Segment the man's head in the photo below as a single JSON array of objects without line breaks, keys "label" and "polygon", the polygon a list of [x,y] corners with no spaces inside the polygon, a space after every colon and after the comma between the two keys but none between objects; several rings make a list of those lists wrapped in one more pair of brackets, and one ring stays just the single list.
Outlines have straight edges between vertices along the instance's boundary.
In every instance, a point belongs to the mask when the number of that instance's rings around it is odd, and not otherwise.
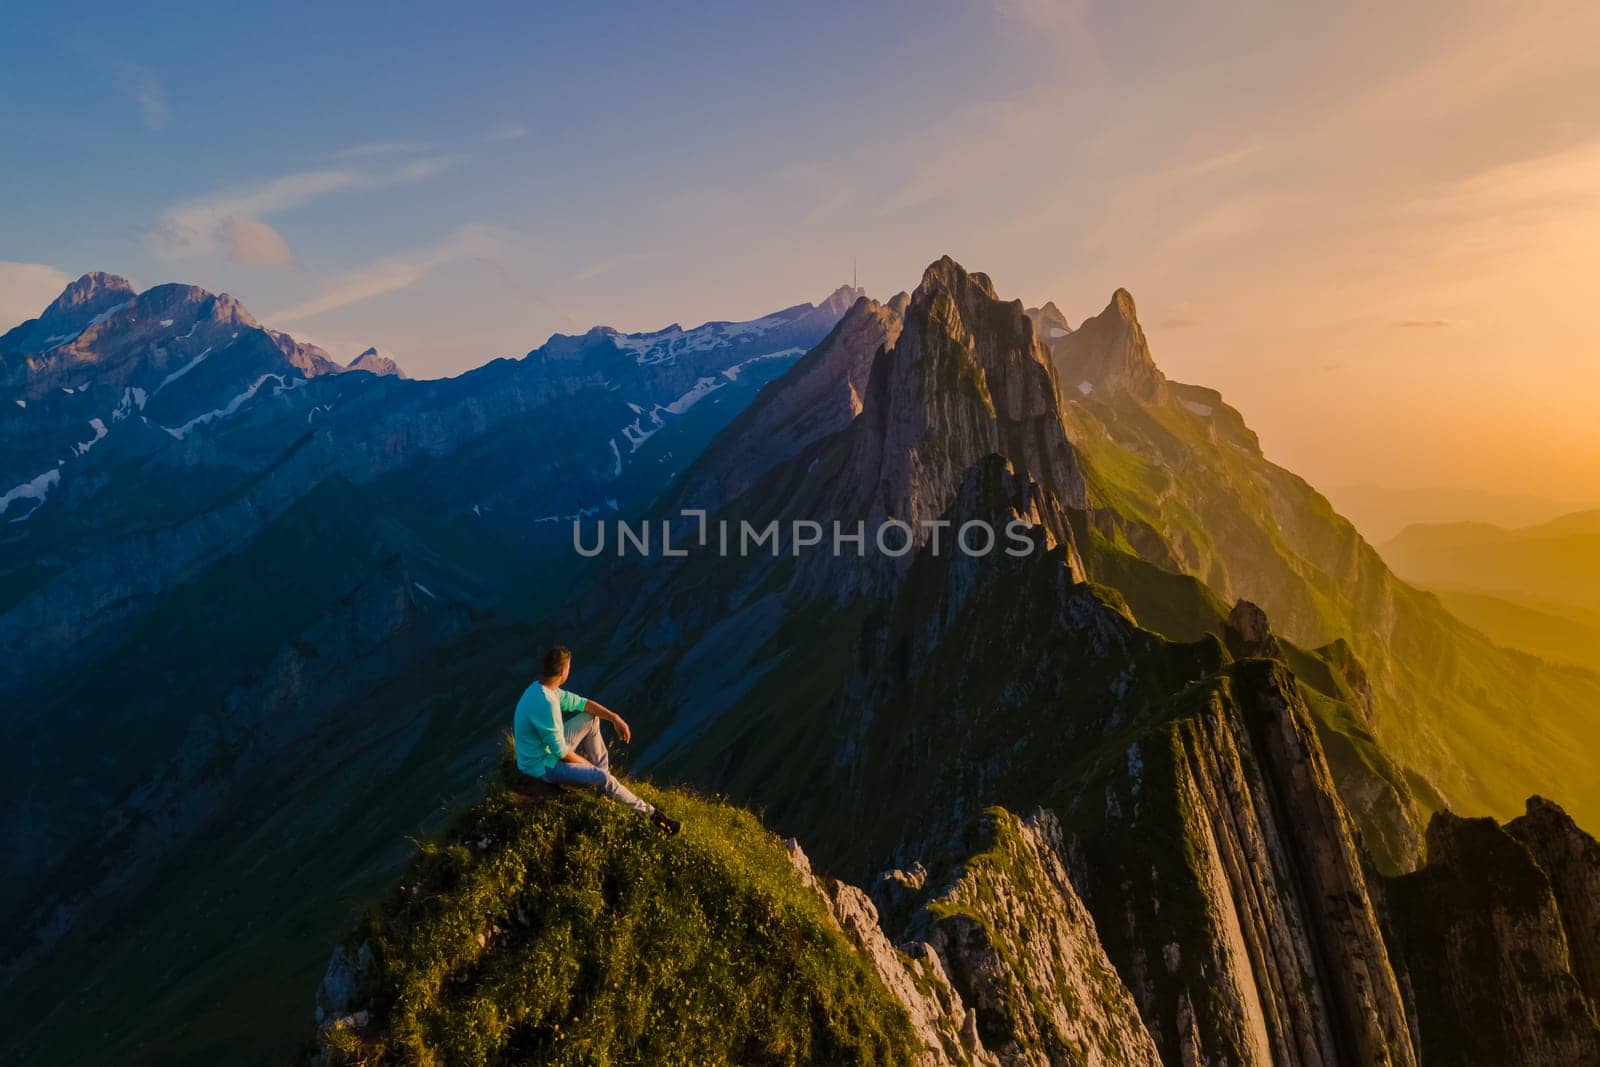
[{"label": "man's head", "polygon": [[546,652],[543,659],[541,681],[552,686],[559,686],[565,682],[570,672],[571,652],[567,647],[558,645]]}]

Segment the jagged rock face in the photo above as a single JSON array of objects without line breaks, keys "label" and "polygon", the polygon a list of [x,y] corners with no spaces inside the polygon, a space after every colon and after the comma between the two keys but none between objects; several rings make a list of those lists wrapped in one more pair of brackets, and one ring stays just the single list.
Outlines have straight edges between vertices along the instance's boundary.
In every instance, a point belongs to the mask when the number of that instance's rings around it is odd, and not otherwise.
[{"label": "jagged rock face", "polygon": [[1600,1007],[1600,843],[1579,828],[1559,805],[1536,795],[1527,801],[1526,813],[1506,824],[1506,831],[1523,843],[1550,881],[1567,937],[1573,973],[1592,1003]]},{"label": "jagged rock face", "polygon": [[841,511],[864,518],[869,526],[895,517],[916,527],[943,514],[967,469],[991,452],[1004,455],[1068,507],[1084,507],[1086,493],[1076,457],[1067,440],[1048,358],[1019,302],[1001,302],[986,275],[968,273],[947,257],[929,267],[905,312],[905,325],[897,342],[875,362],[857,433],[840,474],[841,490],[853,496]]},{"label": "jagged rock face", "polygon": [[815,877],[797,845],[790,850],[805,879],[823,896],[834,916],[907,1009],[925,1049],[921,1062],[1022,1065],[1067,1063],[1116,1065],[1160,1063],[1157,1051],[1129,993],[1101,948],[1094,922],[1072,888],[1062,862],[1060,828],[1053,815],[1040,811],[1024,821],[998,807],[986,815],[984,851],[965,858],[935,886],[920,869],[914,877],[893,871],[878,882],[903,887],[890,906],[896,945],[885,935],[875,903],[854,886]]},{"label": "jagged rock face", "polygon": [[1023,822],[997,808],[991,813],[993,840],[986,852],[968,859],[953,879],[929,893],[909,921],[906,936],[937,953],[976,1019],[979,1038],[1006,1064],[1084,1063],[1114,1065],[1160,1063],[1157,1050],[1129,992],[1105,954],[1092,919],[1070,884],[1062,861],[1060,827],[1053,815],[1041,811]]},{"label": "jagged rock face", "polygon": [[909,1015],[921,1049],[916,1062],[920,1065],[966,1064],[997,1065],[999,1060],[983,1046],[978,1034],[976,1015],[967,1009],[959,992],[953,987],[941,957],[928,946],[907,944],[896,948],[883,929],[874,902],[856,886],[814,874],[807,856],[796,839],[788,838],[784,843],[802,882],[821,897],[835,921]]},{"label": "jagged rock face", "polygon": [[1077,330],[1061,335],[1045,334],[1052,350],[1057,375],[1064,389],[1087,393],[1097,390],[1110,393],[1125,392],[1146,400],[1157,398],[1166,381],[1152,358],[1131,294],[1119,288],[1101,313],[1083,322]]},{"label": "jagged rock face", "polygon": [[[1576,973],[1574,960],[1593,959],[1595,941],[1593,923],[1596,844],[1547,802],[1536,797],[1514,831],[1488,818],[1464,819],[1447,812],[1436,813],[1427,830],[1428,866],[1390,883],[1387,894],[1397,952],[1407,973],[1415,1002],[1422,1057],[1425,1063],[1600,1064],[1600,1023]],[[1546,860],[1562,873],[1554,877],[1543,865]],[[1575,953],[1568,930],[1579,934]],[[1563,911],[1563,900],[1574,901],[1570,911]]]},{"label": "jagged rock face", "polygon": [[1103,797],[1087,790],[1075,822],[1084,827],[1072,845],[1074,879],[1106,935],[1108,952],[1126,978],[1168,1062],[1321,1064],[1343,1062],[1411,1064],[1416,1060],[1398,982],[1390,966],[1356,846],[1304,704],[1291,676],[1279,665],[1253,661],[1185,696],[1184,705],[1199,706],[1142,738],[1103,784]]}]

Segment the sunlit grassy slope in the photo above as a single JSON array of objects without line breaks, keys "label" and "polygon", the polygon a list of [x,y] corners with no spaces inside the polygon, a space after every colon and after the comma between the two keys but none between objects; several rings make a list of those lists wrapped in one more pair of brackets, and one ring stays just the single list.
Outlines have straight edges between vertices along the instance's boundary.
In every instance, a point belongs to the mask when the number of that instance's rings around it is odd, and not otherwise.
[{"label": "sunlit grassy slope", "polygon": [[344,1061],[467,1065],[496,1062],[603,1063],[904,1063],[912,1052],[909,1023],[902,1010],[828,917],[818,897],[802,885],[777,838],[746,810],[676,792],[644,788],[641,792],[683,820],[683,834],[667,839],[633,811],[584,793],[529,800],[495,785],[481,803],[466,811],[443,842],[427,844],[351,945],[369,944],[377,963],[362,1008],[372,1014],[366,1029],[341,1028],[330,1041]]}]

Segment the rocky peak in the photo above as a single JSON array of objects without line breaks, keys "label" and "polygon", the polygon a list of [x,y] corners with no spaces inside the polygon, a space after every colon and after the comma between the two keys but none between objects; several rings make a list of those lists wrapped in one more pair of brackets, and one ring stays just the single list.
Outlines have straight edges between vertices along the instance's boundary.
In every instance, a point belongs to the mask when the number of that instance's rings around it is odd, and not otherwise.
[{"label": "rocky peak", "polygon": [[871,494],[846,511],[874,522],[896,517],[918,529],[923,520],[935,520],[947,509],[967,470],[988,454],[1001,453],[1066,506],[1084,507],[1085,493],[1077,458],[1067,439],[1048,358],[1019,302],[999,300],[987,275],[968,273],[947,255],[929,266],[908,303],[900,336],[874,363],[861,420],[841,482],[850,492]]},{"label": "rocky peak", "polygon": [[862,288],[846,285],[841,285],[836,289],[817,306],[818,310],[841,316],[861,299],[866,296],[866,291]]},{"label": "rocky peak", "polygon": [[76,313],[86,316],[92,316],[125,302],[136,294],[128,280],[118,275],[95,271],[87,273],[70,283],[45,311],[41,318],[52,318]]},{"label": "rocky peak", "polygon": [[981,272],[968,272],[949,255],[944,255],[927,267],[912,299],[915,300],[941,290],[958,294],[971,286],[992,301],[999,299],[989,275]]},{"label": "rocky peak", "polygon": [[[25,321],[0,337],[0,353],[39,352],[72,339],[102,316],[106,316],[133,299],[134,291],[125,278],[100,272],[90,272],[73,281],[37,318]],[[26,367],[10,375],[0,374],[0,380],[13,379],[18,372],[27,379]]]},{"label": "rocky peak", "polygon": [[249,328],[259,328],[259,323],[241,303],[229,293],[219,293],[214,296],[202,310],[203,314],[219,323]]},{"label": "rocky peak", "polygon": [[373,345],[361,353],[344,369],[348,371],[363,371],[382,376],[391,376],[402,379],[408,377],[396,360]]},{"label": "rocky peak", "polygon": [[1066,389],[1086,383],[1093,389],[1128,392],[1144,400],[1154,399],[1162,390],[1165,379],[1151,356],[1147,340],[1139,323],[1133,297],[1126,289],[1118,288],[1103,311],[1083,323],[1077,331],[1053,340],[1051,346],[1058,376]]},{"label": "rocky peak", "polygon": [[1053,301],[1048,301],[1041,307],[1028,309],[1026,313],[1034,323],[1036,331],[1040,339],[1048,343],[1066,336],[1072,332],[1069,321]]}]

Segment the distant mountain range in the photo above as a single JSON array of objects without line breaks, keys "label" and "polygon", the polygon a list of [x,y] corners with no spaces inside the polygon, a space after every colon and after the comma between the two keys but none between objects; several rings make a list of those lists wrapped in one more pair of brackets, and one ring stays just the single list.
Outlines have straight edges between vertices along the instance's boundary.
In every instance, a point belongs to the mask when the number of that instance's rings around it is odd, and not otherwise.
[{"label": "distant mountain range", "polygon": [[1400,488],[1366,485],[1338,485],[1325,487],[1328,497],[1340,513],[1350,520],[1371,544],[1387,543],[1410,525],[1474,522],[1514,527],[1536,524],[1584,509],[1579,502],[1558,500],[1528,493],[1499,492],[1451,487],[1422,487]]},{"label": "distant mountain range", "polygon": [[[626,936],[602,911],[760,946],[775,922],[793,923],[838,962],[824,977],[770,953],[648,956],[624,977],[655,1005],[702,1005],[674,962],[714,968],[710,987],[790,988],[773,1021],[847,1048],[927,1062],[1381,1063],[1576,1062],[1600,1056],[1600,944],[1593,919],[1600,847],[1578,827],[1600,825],[1600,677],[1502,648],[1402,581],[1314,488],[1266,460],[1244,419],[1213,390],[1165,378],[1125,290],[1075,328],[1054,303],[1030,310],[946,257],[884,303],[850,290],[753,321],[629,336],[602,328],[436,383],[323,368],[290,340],[238,331],[260,358],[181,409],[131,409],[85,452],[41,451],[17,471],[57,472],[8,530],[0,637],[19,711],[6,719],[6,1054],[49,1062],[283,1059],[306,1032],[319,975],[324,1062],[517,1059],[560,1040],[562,939],[578,928]],[[377,920],[348,930],[444,812],[479,794],[511,707],[548,642],[579,650],[575,690],[595,692],[634,721],[633,769],[756,807],[794,843],[785,869],[745,816],[707,813],[680,855],[653,843],[627,870],[692,895],[641,905],[592,843],[632,831],[580,802],[531,816],[571,846],[553,859],[496,791],[418,862]],[[715,522],[907,524],[910,552],[772,552],[605,557],[577,566],[570,519],[645,516],[692,540],[689,508]],[[34,350],[69,329],[25,323],[23,348],[2,348],[7,389],[116,401],[132,379],[96,384],[92,359]],[[976,556],[934,548],[937,526],[1018,524],[1033,551]],[[134,374],[199,373],[217,354],[153,352],[143,336],[105,343]],[[715,1047],[767,1056],[772,1035],[742,1013]],[[72,320],[104,316],[119,294],[88,281]],[[89,406],[39,423],[65,442]],[[243,311],[197,335],[230,341]],[[835,1011],[841,982],[857,983],[856,1009]]]},{"label": "distant mountain range", "polygon": [[1511,529],[1485,523],[1462,522],[1412,525],[1381,546],[1382,555],[1398,573],[1417,583],[1466,587],[1499,595],[1569,604],[1588,612],[1600,611],[1600,509],[1569,514],[1542,523]]},{"label": "distant mountain range", "polygon": [[1502,644],[1531,652],[1557,662],[1572,663],[1600,672],[1600,511],[1589,510],[1562,515],[1541,523],[1513,528],[1478,522],[1412,524],[1379,548],[1387,562],[1404,578],[1434,592],[1453,613]]}]

